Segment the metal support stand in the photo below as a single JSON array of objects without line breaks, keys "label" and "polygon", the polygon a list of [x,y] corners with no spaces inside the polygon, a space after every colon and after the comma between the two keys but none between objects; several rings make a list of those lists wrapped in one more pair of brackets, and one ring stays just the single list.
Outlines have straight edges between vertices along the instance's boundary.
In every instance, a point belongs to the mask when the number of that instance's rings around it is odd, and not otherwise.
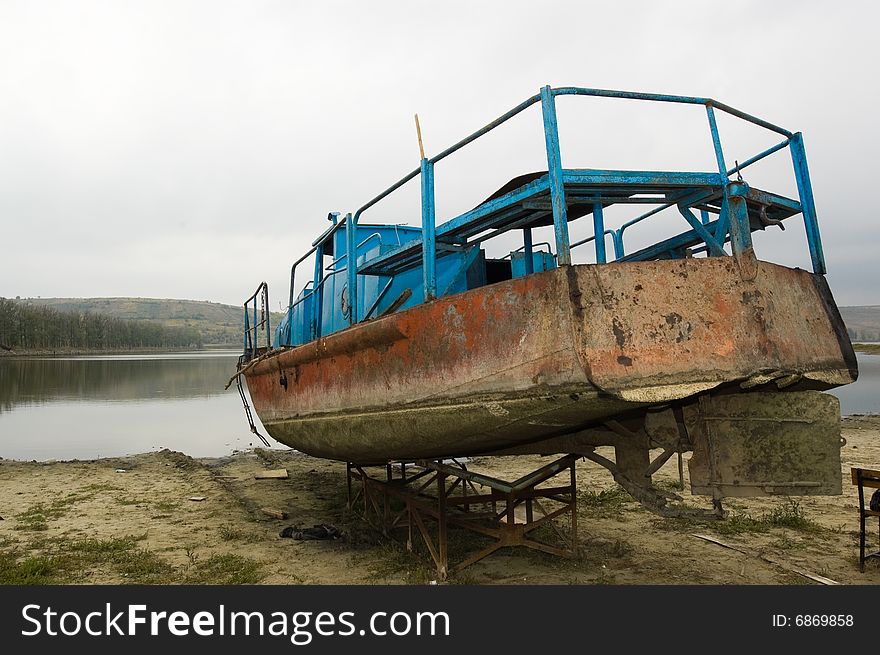
[{"label": "metal support stand", "polygon": [[[383,474],[376,475],[375,468],[347,464],[348,507],[356,512],[362,510],[364,520],[388,537],[397,528],[407,528],[407,549],[413,550],[413,528],[420,535],[435,565],[440,579],[446,579],[449,573],[459,571],[504,547],[521,546],[562,557],[575,557],[578,551],[575,455],[567,455],[512,482],[472,472],[457,460],[387,464]],[[450,566],[448,548],[449,525],[491,538],[492,543]],[[545,525],[552,527],[562,545],[553,545],[537,539],[532,532]],[[553,520],[569,514],[569,528],[566,532]],[[549,486],[549,481],[567,472],[566,484]]]}]

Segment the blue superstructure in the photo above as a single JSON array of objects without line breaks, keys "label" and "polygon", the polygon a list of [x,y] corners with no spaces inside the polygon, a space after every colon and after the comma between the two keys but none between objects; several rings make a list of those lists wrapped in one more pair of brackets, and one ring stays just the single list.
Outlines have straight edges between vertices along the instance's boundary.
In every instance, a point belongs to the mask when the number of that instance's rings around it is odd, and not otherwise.
[{"label": "blue superstructure", "polygon": [[[802,136],[708,98],[639,93],[574,87],[546,88],[433,158],[424,158],[417,168],[351,214],[330,213],[331,226],[292,267],[288,309],[270,344],[275,347],[300,345],[358,323],[442,297],[501,281],[571,264],[571,249],[593,242],[596,263],[708,256],[733,256],[745,271],[754,257],[751,234],[797,214],[802,214],[814,273],[825,274],[825,264]],[[561,160],[555,102],[562,96],[592,96],[705,106],[717,171],[651,171],[566,168]],[[541,105],[548,170],[517,177],[475,208],[438,225],[435,218],[434,167],[440,161],[535,104]],[[714,113],[721,111],[783,136],[783,141],[732,167],[726,162]],[[416,177],[421,179],[421,227],[361,223],[363,213]],[[789,149],[799,198],[795,199],[751,187],[740,175],[745,168],[785,148]],[[627,252],[624,234],[637,224],[668,209],[679,214],[685,229],[639,250]],[[264,331],[269,346],[268,293],[265,283],[245,304],[245,360],[256,354],[259,331]],[[522,246],[502,259],[487,259],[482,243],[512,230],[522,234]],[[613,204],[653,207],[614,227],[606,224],[604,209]],[[583,216],[591,216],[594,235],[573,243],[569,239],[568,222]],[[314,254],[312,279],[295,293],[297,267]],[[532,229],[543,226],[554,227],[551,244],[532,244]],[[263,305],[263,319],[257,317],[258,297]]]}]

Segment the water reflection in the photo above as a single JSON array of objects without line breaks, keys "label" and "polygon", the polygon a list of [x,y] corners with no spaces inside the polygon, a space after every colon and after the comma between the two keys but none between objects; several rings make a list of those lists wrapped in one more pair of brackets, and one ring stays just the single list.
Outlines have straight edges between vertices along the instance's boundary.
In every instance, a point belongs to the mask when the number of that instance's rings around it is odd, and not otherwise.
[{"label": "water reflection", "polygon": [[0,358],[0,457],[11,459],[85,459],[132,454],[165,448],[181,451],[196,457],[217,456],[261,444],[250,432],[236,388],[223,389],[235,369],[238,352],[222,352],[52,358]]},{"label": "water reflection", "polygon": [[[165,355],[136,355],[89,357],[0,359],[0,412],[12,410],[17,405],[43,403],[62,400],[139,401],[158,399],[178,399],[204,397],[224,393],[224,386],[235,370],[237,353],[224,351],[216,353],[177,353]],[[236,393],[231,387],[227,392]]]},{"label": "water reflection", "polygon": [[880,355],[857,353],[857,357],[859,369],[859,378],[855,383],[834,389],[830,392],[840,399],[842,415],[880,413]]}]

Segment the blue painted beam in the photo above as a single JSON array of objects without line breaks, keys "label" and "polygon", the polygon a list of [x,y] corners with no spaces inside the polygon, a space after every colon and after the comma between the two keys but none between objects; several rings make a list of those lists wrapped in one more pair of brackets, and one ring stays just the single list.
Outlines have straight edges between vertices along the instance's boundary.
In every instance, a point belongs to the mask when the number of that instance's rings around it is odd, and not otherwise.
[{"label": "blue painted beam", "polygon": [[799,131],[791,137],[791,153],[807,237],[813,267],[813,271],[818,274],[825,274],[827,270],[823,251],[810,178],[802,135]]},{"label": "blue painted beam", "polygon": [[713,235],[707,228],[691,211],[689,207],[680,204],[678,207],[680,213],[691,226],[693,230],[706,244],[711,255],[716,256],[726,256],[727,254],[719,243],[715,239]]},{"label": "blue painted beam", "polygon": [[550,192],[553,210],[554,230],[556,245],[557,265],[566,266],[571,264],[564,183],[559,142],[558,128],[554,97],[551,92],[551,86],[546,86],[541,89],[541,100]]},{"label": "blue painted beam", "polygon": [[602,264],[606,263],[606,256],[605,241],[604,236],[605,234],[603,208],[601,202],[593,203],[593,212],[592,210],[595,244],[596,262]]},{"label": "blue painted beam", "polygon": [[[487,202],[436,227],[434,239],[451,241],[461,235],[466,235],[492,228],[497,223],[519,213],[520,209],[517,205],[526,199],[547,191],[549,183],[546,175],[526,185],[497,198]],[[365,274],[375,274],[384,267],[393,262],[411,258],[421,252],[423,242],[419,239],[407,243],[371,260],[363,266],[361,272]]]},{"label": "blue painted beam", "polygon": [[574,87],[561,87],[552,90],[553,95],[580,95],[602,97],[688,104],[703,104],[710,108],[713,107],[746,121],[791,138],[792,133],[786,129],[710,98],[706,98],[676,95],[647,93],[602,89]]},{"label": "blue painted beam", "polygon": [[727,171],[727,175],[730,176],[761,160],[789,145],[790,139],[787,139],[746,160],[742,164],[738,164],[733,168]]},{"label": "blue painted beam", "polygon": [[758,189],[749,187],[744,197],[756,204],[769,206],[772,205],[777,209],[781,208],[786,210],[790,216],[802,212],[802,204],[787,197]]},{"label": "blue painted beam", "polygon": [[437,234],[438,238],[442,236],[446,237],[457,233],[479,219],[503,210],[511,206],[516,205],[531,197],[547,191],[549,187],[549,176],[544,176],[521,187],[495,199],[483,203],[477,207],[454,218],[437,227]]},{"label": "blue painted beam", "polygon": [[432,300],[436,297],[436,278],[435,209],[434,186],[434,165],[428,159],[421,159],[421,199],[422,221],[422,253],[424,296],[426,302]]},{"label": "blue painted beam", "polygon": [[523,245],[525,260],[525,270],[526,274],[530,274],[534,273],[533,248],[532,232],[530,228],[523,228],[523,233],[524,247]]},{"label": "blue painted beam", "polygon": [[612,236],[613,245],[615,253],[615,260],[621,260],[625,256],[625,252],[622,237],[622,233],[618,230],[611,232]]},{"label": "blue painted beam", "polygon": [[[313,309],[311,323],[311,331],[312,339],[320,338],[321,334],[323,313],[323,244],[316,247],[315,256],[315,261],[313,279]],[[288,317],[288,329],[290,326],[290,317]]]},{"label": "blue painted beam", "polygon": [[345,218],[346,232],[346,254],[347,294],[350,310],[349,321],[349,325],[354,325],[357,321],[357,271],[356,240],[356,226],[353,220],[352,214],[348,213]]},{"label": "blue painted beam", "polygon": [[[643,261],[657,259],[666,253],[684,248],[698,245],[704,243],[703,239],[693,228],[640,250],[621,257],[618,261]],[[714,228],[716,221],[704,227],[705,229]]]},{"label": "blue painted beam", "polygon": [[733,255],[738,258],[752,248],[751,230],[746,199],[749,188],[745,183],[736,182],[729,185],[728,200],[728,210],[730,239]]},{"label": "blue painted beam", "polygon": [[604,185],[611,184],[626,185],[632,193],[643,193],[652,188],[658,188],[662,190],[671,187],[721,186],[724,182],[724,178],[719,173],[699,172],[651,171],[613,170],[595,169],[564,169],[563,174],[563,181],[568,185]]},{"label": "blue painted beam", "polygon": [[728,178],[726,166],[714,111],[712,106],[706,106],[707,117],[709,122],[714,151],[719,172],[722,179],[722,183],[726,183]]}]

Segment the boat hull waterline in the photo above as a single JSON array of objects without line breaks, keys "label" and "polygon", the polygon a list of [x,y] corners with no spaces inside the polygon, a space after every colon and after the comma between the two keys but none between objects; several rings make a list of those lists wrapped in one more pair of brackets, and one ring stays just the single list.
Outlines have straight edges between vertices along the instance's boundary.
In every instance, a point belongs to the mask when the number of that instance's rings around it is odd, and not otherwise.
[{"label": "boat hull waterline", "polygon": [[461,456],[497,451],[572,433],[635,410],[671,403],[730,384],[745,391],[775,383],[775,388],[824,390],[853,382],[857,376],[856,356],[823,276],[760,261],[751,280],[732,256],[569,266],[482,287],[359,324],[301,346],[272,351],[243,370],[255,410],[269,434],[278,441],[313,456],[359,463]]}]

